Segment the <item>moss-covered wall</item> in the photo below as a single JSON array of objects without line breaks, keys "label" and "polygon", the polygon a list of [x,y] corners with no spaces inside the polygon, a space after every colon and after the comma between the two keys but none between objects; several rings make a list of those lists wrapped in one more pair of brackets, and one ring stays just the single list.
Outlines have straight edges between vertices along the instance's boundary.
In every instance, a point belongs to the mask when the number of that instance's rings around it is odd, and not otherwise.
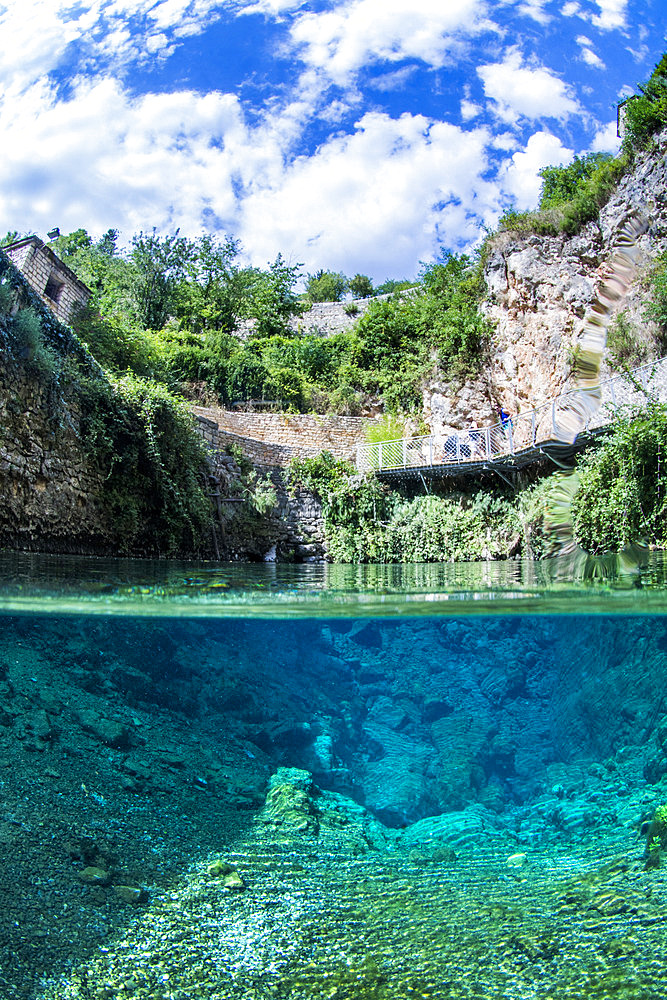
[{"label": "moss-covered wall", "polygon": [[85,453],[79,435],[79,419],[74,391],[61,390],[58,409],[54,408],[49,388],[35,378],[5,350],[0,373],[0,546],[22,549],[61,552],[108,552],[111,542],[109,528],[100,499],[102,478]]}]

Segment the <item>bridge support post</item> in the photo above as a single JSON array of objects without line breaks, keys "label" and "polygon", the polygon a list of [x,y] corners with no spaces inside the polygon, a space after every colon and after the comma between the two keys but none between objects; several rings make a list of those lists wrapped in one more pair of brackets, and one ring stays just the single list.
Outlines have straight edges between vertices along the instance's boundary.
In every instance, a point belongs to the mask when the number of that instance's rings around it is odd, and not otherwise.
[{"label": "bridge support post", "polygon": [[485,430],[485,439],[486,459],[489,460],[491,459],[491,451],[490,432],[490,428],[487,427]]}]

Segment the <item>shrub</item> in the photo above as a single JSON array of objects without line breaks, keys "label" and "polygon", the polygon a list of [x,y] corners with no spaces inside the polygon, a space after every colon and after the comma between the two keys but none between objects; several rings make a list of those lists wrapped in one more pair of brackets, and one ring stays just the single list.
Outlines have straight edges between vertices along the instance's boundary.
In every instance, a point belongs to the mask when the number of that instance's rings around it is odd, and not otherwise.
[{"label": "shrub", "polygon": [[162,555],[188,552],[196,554],[205,546],[211,522],[211,505],[204,489],[205,452],[202,440],[194,429],[192,418],[186,407],[163,387],[147,380],[127,376],[109,383],[102,379],[85,381],[81,383],[82,436],[89,453],[104,475],[104,502],[120,550]]},{"label": "shrub", "polygon": [[579,464],[580,486],[574,497],[572,507],[575,538],[587,550],[593,553],[620,550],[630,543],[640,541],[660,546],[667,544],[667,480],[665,476],[665,464],[667,460],[667,407],[653,403],[636,418],[631,415],[619,421],[609,436],[600,447],[586,454]]},{"label": "shrub", "polygon": [[539,171],[542,183],[539,205],[540,209],[556,208],[574,199],[584,186],[586,181],[604,164],[609,162],[612,158],[610,154],[597,152],[587,154],[581,157],[575,155],[573,160],[568,166],[548,166]]},{"label": "shrub", "polygon": [[667,254],[662,254],[658,259],[655,266],[649,275],[649,300],[646,307],[645,314],[646,318],[654,322],[658,328],[657,343],[660,353],[667,351]]},{"label": "shrub", "polygon": [[0,317],[4,317],[8,316],[14,304],[16,293],[8,283],[0,281]]},{"label": "shrub", "polygon": [[59,373],[62,360],[50,345],[46,343],[43,334],[41,319],[34,309],[28,307],[19,310],[12,321],[11,330],[14,339],[17,345],[19,358],[39,377],[43,379],[51,379]]},{"label": "shrub", "polygon": [[356,298],[367,298],[374,294],[372,281],[368,276],[357,273],[349,282],[349,289]]},{"label": "shrub", "polygon": [[654,134],[667,126],[667,54],[664,54],[646,84],[639,87],[640,94],[632,97],[625,102],[624,109],[626,130],[623,141],[623,148],[630,154],[636,149],[642,149],[648,146]]},{"label": "shrub", "polygon": [[322,500],[329,558],[337,562],[436,562],[473,559],[506,555],[517,534],[517,511],[507,499],[480,491],[472,496],[446,498],[429,495],[406,500],[373,477],[362,478],[354,474],[352,467],[325,452],[317,458],[292,462],[289,471],[290,482],[312,489]]},{"label": "shrub", "polygon": [[622,312],[617,315],[609,328],[607,336],[607,345],[612,366],[617,369],[632,368],[642,364],[648,358],[648,346],[639,337],[626,312]]}]

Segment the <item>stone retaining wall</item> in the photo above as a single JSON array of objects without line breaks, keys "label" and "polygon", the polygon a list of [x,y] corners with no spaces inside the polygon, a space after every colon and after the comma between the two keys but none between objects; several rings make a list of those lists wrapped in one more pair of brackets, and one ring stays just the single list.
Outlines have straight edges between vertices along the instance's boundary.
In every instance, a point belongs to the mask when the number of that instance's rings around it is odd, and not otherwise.
[{"label": "stone retaining wall", "polygon": [[211,448],[223,450],[232,443],[239,444],[249,461],[258,466],[286,466],[292,457],[313,457],[326,449],[336,457],[354,462],[357,444],[366,441],[366,429],[371,422],[370,418],[272,413],[240,413],[213,408],[195,407],[194,411],[202,434]]}]

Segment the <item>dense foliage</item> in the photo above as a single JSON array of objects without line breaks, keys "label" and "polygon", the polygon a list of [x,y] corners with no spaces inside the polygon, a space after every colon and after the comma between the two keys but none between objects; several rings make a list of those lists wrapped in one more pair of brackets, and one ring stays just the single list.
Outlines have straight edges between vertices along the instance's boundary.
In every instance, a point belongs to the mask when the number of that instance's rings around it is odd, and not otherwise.
[{"label": "dense foliage", "polygon": [[[91,304],[79,313],[74,324],[78,335],[104,367],[116,374],[127,372],[155,380],[178,392],[197,385],[226,405],[253,399],[277,400],[285,410],[354,413],[374,399],[393,412],[414,410],[421,405],[421,388],[425,375],[435,369],[446,378],[459,378],[479,369],[491,329],[477,308],[484,291],[479,269],[465,256],[444,255],[439,261],[424,267],[418,283],[403,295],[375,298],[353,329],[327,338],[295,332],[294,323],[309,305],[296,291],[300,268],[286,265],[280,256],[264,271],[239,266],[237,242],[229,239],[218,243],[207,235],[195,240],[139,234],[126,254],[117,249],[117,234],[111,230],[95,243],[83,229],[53,241],[55,249],[93,292]],[[307,293],[313,299],[339,299],[348,283],[343,275],[324,270],[309,278]],[[364,275],[356,275],[350,284],[359,293],[372,293],[372,283]]]},{"label": "dense foliage", "polygon": [[346,462],[337,461],[326,451],[318,459],[293,460],[289,474],[292,483],[302,485],[314,491],[321,498],[325,522],[329,557],[334,561],[347,563],[370,562],[388,563],[465,561],[505,556],[516,547],[522,536],[522,516],[516,503],[502,495],[479,490],[474,493],[447,497],[428,495],[406,499],[372,477],[365,479],[354,475],[354,471]]},{"label": "dense foliage", "polygon": [[570,165],[546,167],[541,172],[543,183],[539,210],[530,212],[518,212],[512,209],[505,213],[498,225],[501,230],[536,233],[542,235],[555,235],[561,232],[572,235],[580,231],[584,225],[598,219],[600,210],[606,204],[631,162],[630,153],[624,152],[614,159],[597,153],[575,159]]},{"label": "dense foliage", "polygon": [[57,321],[4,254],[0,253],[0,336],[8,356],[43,384],[54,428],[71,419],[72,407],[80,412],[81,441],[94,466],[103,473],[103,507],[118,550],[155,555],[194,554],[207,550],[212,507],[205,493],[202,472],[206,461],[203,445],[185,405],[156,382],[131,376],[107,376],[68,328]]},{"label": "dense foliage", "polygon": [[588,180],[598,171],[600,167],[607,164],[612,159],[611,155],[597,152],[581,156],[575,156],[572,162],[566,166],[548,166],[542,169],[539,173],[542,180],[542,185],[539,204],[540,209],[556,208],[570,201],[577,196]]},{"label": "dense foliage", "polygon": [[618,422],[613,431],[600,447],[587,453],[579,463],[580,486],[573,500],[574,531],[577,540],[588,552],[618,551],[631,542],[642,541],[663,548],[667,543],[667,406],[652,403],[644,412],[629,415]]},{"label": "dense foliage", "polygon": [[656,133],[667,127],[667,52],[661,58],[648,81],[639,87],[640,93],[628,99],[623,106],[625,125],[624,147],[629,150],[637,148],[646,148]]}]

